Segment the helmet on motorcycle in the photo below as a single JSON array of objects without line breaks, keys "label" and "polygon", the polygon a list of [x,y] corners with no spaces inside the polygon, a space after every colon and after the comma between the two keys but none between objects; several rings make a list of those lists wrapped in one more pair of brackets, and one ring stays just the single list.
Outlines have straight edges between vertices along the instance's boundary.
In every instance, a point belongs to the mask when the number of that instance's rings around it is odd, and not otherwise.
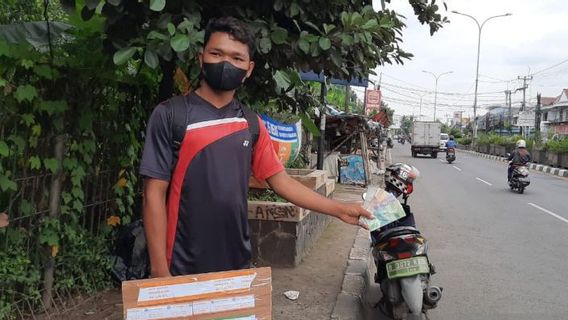
[{"label": "helmet on motorcycle", "polygon": [[385,184],[387,188],[393,188],[397,190],[404,195],[408,195],[412,193],[413,189],[413,181],[419,177],[419,171],[415,167],[402,163],[395,163],[386,168],[385,175]]},{"label": "helmet on motorcycle", "polygon": [[526,141],[521,139],[522,140],[518,140],[516,143],[517,148],[526,148]]},{"label": "helmet on motorcycle", "polygon": [[449,138],[449,140],[454,140],[454,136],[452,135],[450,135]]}]

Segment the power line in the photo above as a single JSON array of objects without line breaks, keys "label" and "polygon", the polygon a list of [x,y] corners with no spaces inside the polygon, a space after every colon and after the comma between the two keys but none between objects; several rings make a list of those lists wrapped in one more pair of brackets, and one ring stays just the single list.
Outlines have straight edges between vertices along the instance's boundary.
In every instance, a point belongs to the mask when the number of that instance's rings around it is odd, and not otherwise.
[{"label": "power line", "polygon": [[566,59],[562,61],[551,66],[541,70],[534,73],[532,73],[532,76],[536,75],[548,70],[552,69],[565,63],[568,62],[568,59]]}]

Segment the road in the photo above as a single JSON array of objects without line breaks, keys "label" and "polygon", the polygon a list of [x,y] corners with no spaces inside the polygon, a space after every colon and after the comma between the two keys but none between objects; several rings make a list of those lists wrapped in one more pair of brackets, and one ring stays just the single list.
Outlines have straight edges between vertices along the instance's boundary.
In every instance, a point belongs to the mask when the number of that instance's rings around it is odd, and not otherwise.
[{"label": "road", "polygon": [[[446,320],[465,319],[568,319],[568,179],[531,171],[531,185],[521,194],[510,192],[506,182],[506,164],[461,152],[457,153],[457,161],[450,165],[445,162],[445,155],[440,152],[439,159],[411,157],[410,146],[397,144],[393,150],[393,161],[411,164],[420,169],[421,177],[415,184],[415,190],[409,202],[415,214],[418,226],[430,243],[430,259],[436,266],[438,273],[432,277],[434,284],[444,287],[443,297],[437,309],[430,310],[430,319]],[[385,319],[377,315],[371,315],[372,319]]]}]

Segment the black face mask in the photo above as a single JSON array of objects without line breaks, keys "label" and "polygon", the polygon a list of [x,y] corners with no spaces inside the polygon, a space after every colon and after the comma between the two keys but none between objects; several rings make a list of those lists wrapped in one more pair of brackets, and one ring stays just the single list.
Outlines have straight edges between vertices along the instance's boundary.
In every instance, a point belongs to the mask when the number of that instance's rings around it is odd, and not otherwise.
[{"label": "black face mask", "polygon": [[227,91],[234,90],[241,86],[248,70],[238,68],[227,61],[216,63],[203,63],[202,72],[204,78],[213,89]]}]

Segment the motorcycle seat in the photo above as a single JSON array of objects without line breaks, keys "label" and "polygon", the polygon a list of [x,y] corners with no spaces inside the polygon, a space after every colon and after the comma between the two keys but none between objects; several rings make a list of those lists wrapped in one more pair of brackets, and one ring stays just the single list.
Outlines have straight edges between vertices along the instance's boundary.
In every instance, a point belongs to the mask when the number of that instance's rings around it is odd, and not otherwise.
[{"label": "motorcycle seat", "polygon": [[377,240],[378,243],[385,241],[391,238],[400,236],[404,235],[415,234],[420,234],[420,231],[414,227],[404,226],[400,226],[402,227],[396,227],[379,233]]}]

